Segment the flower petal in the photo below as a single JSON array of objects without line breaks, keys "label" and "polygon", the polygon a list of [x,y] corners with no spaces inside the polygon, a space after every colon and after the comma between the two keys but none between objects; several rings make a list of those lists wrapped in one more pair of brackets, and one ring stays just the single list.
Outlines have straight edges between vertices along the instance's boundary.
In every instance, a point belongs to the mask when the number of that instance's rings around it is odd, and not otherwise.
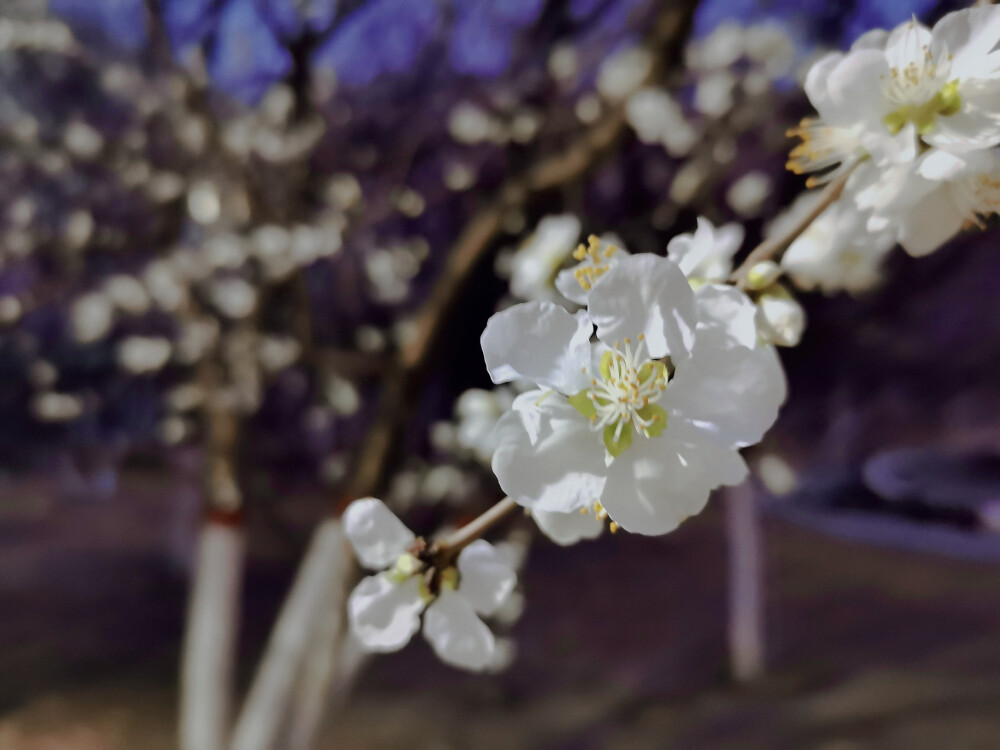
[{"label": "flower petal", "polygon": [[[639,441],[609,467],[608,481],[601,500],[611,519],[627,531],[647,535],[664,534],[674,530],[685,519],[700,512],[704,507],[712,489],[722,484],[737,484],[745,478],[747,469],[738,452],[697,438],[697,432],[669,426],[664,437]],[[680,440],[668,434],[672,432],[692,432],[695,440]]]},{"label": "flower petal", "polygon": [[933,192],[907,210],[899,222],[898,241],[909,254],[916,257],[924,256],[934,251],[962,229],[965,217],[950,197],[948,183],[944,183],[939,189]]},{"label": "flower petal", "polygon": [[720,282],[726,280],[732,269],[732,258],[742,243],[744,235],[744,228],[738,224],[733,223],[717,228],[709,221],[703,217],[698,217],[696,231],[692,234],[682,234],[671,239],[668,245],[668,257],[678,265],[687,277]]},{"label": "flower petal", "polygon": [[424,618],[424,635],[440,659],[449,665],[474,671],[484,671],[494,663],[495,638],[489,627],[479,619],[470,602],[455,591],[444,589],[434,603],[428,608]]},{"label": "flower petal", "polygon": [[380,570],[390,566],[415,542],[415,536],[392,512],[381,500],[374,498],[365,498],[351,502],[343,516],[345,532],[361,564],[367,569]]},{"label": "flower petal", "polygon": [[639,254],[624,259],[605,274],[601,281],[589,295],[589,312],[598,329],[598,337],[608,345],[643,334],[650,357],[660,358],[668,354],[677,357],[687,354],[693,345],[697,318],[693,293],[683,272],[673,261],[648,254]]},{"label": "flower petal", "polygon": [[574,544],[584,539],[594,539],[600,535],[604,527],[604,523],[592,512],[582,512],[576,511],[565,513],[540,510],[533,510],[531,514],[538,526],[551,540],[560,545],[567,546]]},{"label": "flower petal", "polygon": [[669,412],[667,432],[672,430],[671,420],[678,418],[690,421],[706,433],[710,439],[725,447],[740,447],[756,443],[773,423],[786,396],[786,383],[782,366],[772,346],[761,346],[751,349],[733,344],[721,330],[701,330],[691,358],[679,364],[667,387],[662,404]]},{"label": "flower petal", "polygon": [[746,294],[730,285],[708,284],[696,289],[695,296],[698,309],[698,327],[718,328],[736,343],[747,348],[754,348],[759,343],[756,320],[756,307]]},{"label": "flower petal", "polygon": [[492,545],[484,540],[480,539],[473,542],[460,552],[457,561],[459,576],[459,594],[467,600],[479,614],[487,616],[491,615],[503,606],[513,590],[517,579],[516,574],[504,555]]},{"label": "flower petal", "polygon": [[984,76],[994,72],[1000,59],[993,52],[1000,37],[1000,8],[991,5],[964,9],[947,14],[932,29],[931,53],[936,58],[946,55],[951,55],[951,77],[959,79]]},{"label": "flower petal", "polygon": [[589,342],[593,329],[586,312],[580,311],[572,315],[561,307],[550,302],[530,302],[516,305],[491,316],[480,340],[489,372],[494,384],[523,379],[570,394],[584,387],[589,378],[582,370],[589,364],[590,354]]},{"label": "flower petal", "polygon": [[355,588],[348,599],[348,612],[352,630],[366,649],[371,651],[388,652],[395,651],[405,646],[420,626],[420,614],[426,606],[420,591],[420,578],[411,577],[397,584],[383,574],[365,577]]},{"label": "flower petal", "polygon": [[559,394],[551,394],[539,402],[528,402],[520,396],[514,410],[502,416],[497,428],[497,448],[493,456],[492,467],[500,485],[506,493],[526,507],[566,512],[589,506],[599,497],[605,481],[604,450],[598,435],[591,431],[589,423]]}]

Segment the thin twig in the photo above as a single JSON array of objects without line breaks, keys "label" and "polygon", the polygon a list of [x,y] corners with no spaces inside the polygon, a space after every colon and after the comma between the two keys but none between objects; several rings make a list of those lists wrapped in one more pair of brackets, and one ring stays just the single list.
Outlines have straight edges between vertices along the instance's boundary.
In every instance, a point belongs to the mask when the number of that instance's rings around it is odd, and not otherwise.
[{"label": "thin twig", "polygon": [[730,281],[740,288],[746,288],[750,270],[761,261],[776,259],[828,208],[839,199],[850,177],[860,162],[856,162],[848,168],[824,188],[816,205],[783,234],[761,242],[731,274]]},{"label": "thin twig", "polygon": [[480,538],[494,526],[518,508],[517,504],[511,497],[507,497],[497,503],[479,516],[444,539],[432,544],[432,554],[440,561],[442,567],[465,547],[473,541]]}]

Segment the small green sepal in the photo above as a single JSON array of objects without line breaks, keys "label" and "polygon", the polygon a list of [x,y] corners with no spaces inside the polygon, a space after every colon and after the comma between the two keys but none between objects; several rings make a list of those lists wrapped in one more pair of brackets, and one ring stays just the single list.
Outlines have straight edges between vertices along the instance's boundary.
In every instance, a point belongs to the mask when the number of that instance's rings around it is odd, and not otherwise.
[{"label": "small green sepal", "polygon": [[606,426],[603,432],[603,441],[605,446],[609,453],[613,458],[617,458],[622,453],[632,444],[633,436],[633,431],[631,423],[623,425],[619,439],[615,442],[615,434],[618,429],[618,423]]}]

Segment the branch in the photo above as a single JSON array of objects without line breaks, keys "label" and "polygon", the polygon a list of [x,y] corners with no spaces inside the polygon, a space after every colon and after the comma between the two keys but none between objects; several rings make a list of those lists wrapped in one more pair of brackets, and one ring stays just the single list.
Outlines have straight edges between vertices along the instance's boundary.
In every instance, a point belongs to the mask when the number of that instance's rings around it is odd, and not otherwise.
[{"label": "branch", "polygon": [[[399,353],[398,362],[385,383],[379,414],[371,426],[355,462],[355,469],[337,510],[341,510],[354,499],[373,494],[379,488],[400,426],[406,418],[408,397],[415,391],[440,335],[442,322],[453,307],[472,272],[488,253],[502,226],[503,216],[510,210],[524,206],[532,195],[569,184],[587,174],[624,134],[626,123],[623,107],[617,106],[565,150],[547,159],[521,177],[510,179],[500,190],[496,200],[473,217],[459,237],[430,295],[417,318],[413,341]],[[697,2],[674,2],[657,18],[647,44],[660,53],[652,75],[663,75],[669,63],[680,58],[681,43],[686,36]]]},{"label": "branch", "polygon": [[860,162],[856,162],[824,188],[816,205],[783,234],[764,241],[756,247],[730,276],[730,281],[740,288],[746,289],[749,271],[756,265],[762,261],[779,258],[784,252],[822,213],[840,198],[848,180]]},{"label": "branch", "polygon": [[511,497],[507,497],[497,503],[479,516],[446,538],[434,543],[431,548],[431,556],[436,560],[435,565],[440,569],[445,568],[458,553],[472,542],[480,538],[494,526],[518,508],[517,504]]}]

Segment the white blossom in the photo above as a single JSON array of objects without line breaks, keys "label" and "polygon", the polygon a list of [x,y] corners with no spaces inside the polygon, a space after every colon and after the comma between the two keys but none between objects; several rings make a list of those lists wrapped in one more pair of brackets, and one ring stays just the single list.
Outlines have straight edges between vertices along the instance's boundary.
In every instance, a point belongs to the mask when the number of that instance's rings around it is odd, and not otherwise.
[{"label": "white blossom", "polygon": [[523,300],[550,300],[555,298],[553,280],[558,270],[576,247],[581,228],[579,219],[571,214],[543,217],[535,231],[511,258],[510,289],[513,295]]},{"label": "white blossom", "polygon": [[565,298],[579,305],[586,305],[589,291],[601,276],[629,254],[615,238],[590,235],[587,245],[580,244],[573,253],[573,258],[579,262],[576,266],[559,272],[555,281],[556,288]]},{"label": "white blossom", "polygon": [[[790,245],[781,259],[781,267],[787,271],[798,287],[808,290],[818,288],[828,295],[843,291],[858,293],[871,289],[881,281],[883,261],[895,244],[895,233],[887,228],[877,232],[869,231],[867,222],[870,212],[863,212],[849,202],[838,201],[821,213]],[[786,223],[797,221],[801,215],[813,209],[820,197],[818,193],[804,193],[792,206],[787,215],[773,221],[768,231],[769,235],[782,235]]]},{"label": "white blossom", "polygon": [[[785,393],[784,377],[773,348],[757,345],[756,336],[742,343],[731,332],[730,320],[716,317],[714,312],[752,321],[753,307],[737,289],[720,286],[698,302],[682,270],[670,260],[646,254],[626,257],[596,277],[586,297],[587,309],[572,314],[551,303],[523,303],[491,317],[481,341],[491,378],[498,383],[520,378],[534,382],[539,388],[522,394],[500,421],[493,468],[504,491],[531,510],[566,513],[592,508],[629,532],[664,534],[701,509],[713,487],[741,482],[747,471],[737,448],[757,442],[774,420]],[[674,372],[662,361],[669,355]],[[598,342],[591,343],[595,325]]]},{"label": "white blossom", "polygon": [[351,629],[366,650],[388,652],[403,648],[420,628],[422,614],[424,636],[441,659],[450,665],[475,671],[492,669],[502,662],[505,647],[480,618],[494,615],[510,597],[516,583],[516,575],[505,554],[484,540],[473,541],[458,554],[453,567],[438,572],[411,552],[417,538],[379,499],[366,498],[352,503],[343,516],[345,532],[363,566],[381,572],[361,580],[348,599],[348,612]]},{"label": "white blossom", "polygon": [[1000,211],[1000,159],[994,149],[956,154],[938,150],[929,151],[912,163],[889,170],[882,178],[858,189],[855,200],[862,210],[869,209],[868,229],[877,232],[891,231],[906,251],[915,256],[927,255],[964,228],[983,224],[982,219]]},{"label": "white blossom", "polygon": [[575,544],[585,539],[593,539],[598,537],[604,529],[604,519],[602,515],[606,517],[606,511],[592,512],[591,508],[584,507],[579,511],[560,512],[537,509],[533,510],[531,514],[541,531],[553,541],[562,546],[567,546]]},{"label": "white blossom", "polygon": [[1000,57],[993,49],[1000,40],[1000,9],[990,6],[961,10],[947,15],[931,30],[914,20],[900,25],[890,33],[874,31],[862,36],[847,53],[831,53],[812,66],[805,82],[806,93],[819,114],[818,119],[806,119],[793,133],[804,140],[793,152],[788,167],[797,172],[817,171],[840,164],[826,179],[858,160],[870,157],[876,167],[912,162],[928,146],[961,154],[989,147],[1000,141]]},{"label": "white blossom", "polygon": [[743,226],[733,223],[717,228],[705,218],[699,217],[697,221],[697,230],[692,234],[681,234],[670,240],[667,249],[668,257],[678,265],[687,277],[704,282],[725,282],[733,270],[733,257],[740,247],[744,238]]}]

